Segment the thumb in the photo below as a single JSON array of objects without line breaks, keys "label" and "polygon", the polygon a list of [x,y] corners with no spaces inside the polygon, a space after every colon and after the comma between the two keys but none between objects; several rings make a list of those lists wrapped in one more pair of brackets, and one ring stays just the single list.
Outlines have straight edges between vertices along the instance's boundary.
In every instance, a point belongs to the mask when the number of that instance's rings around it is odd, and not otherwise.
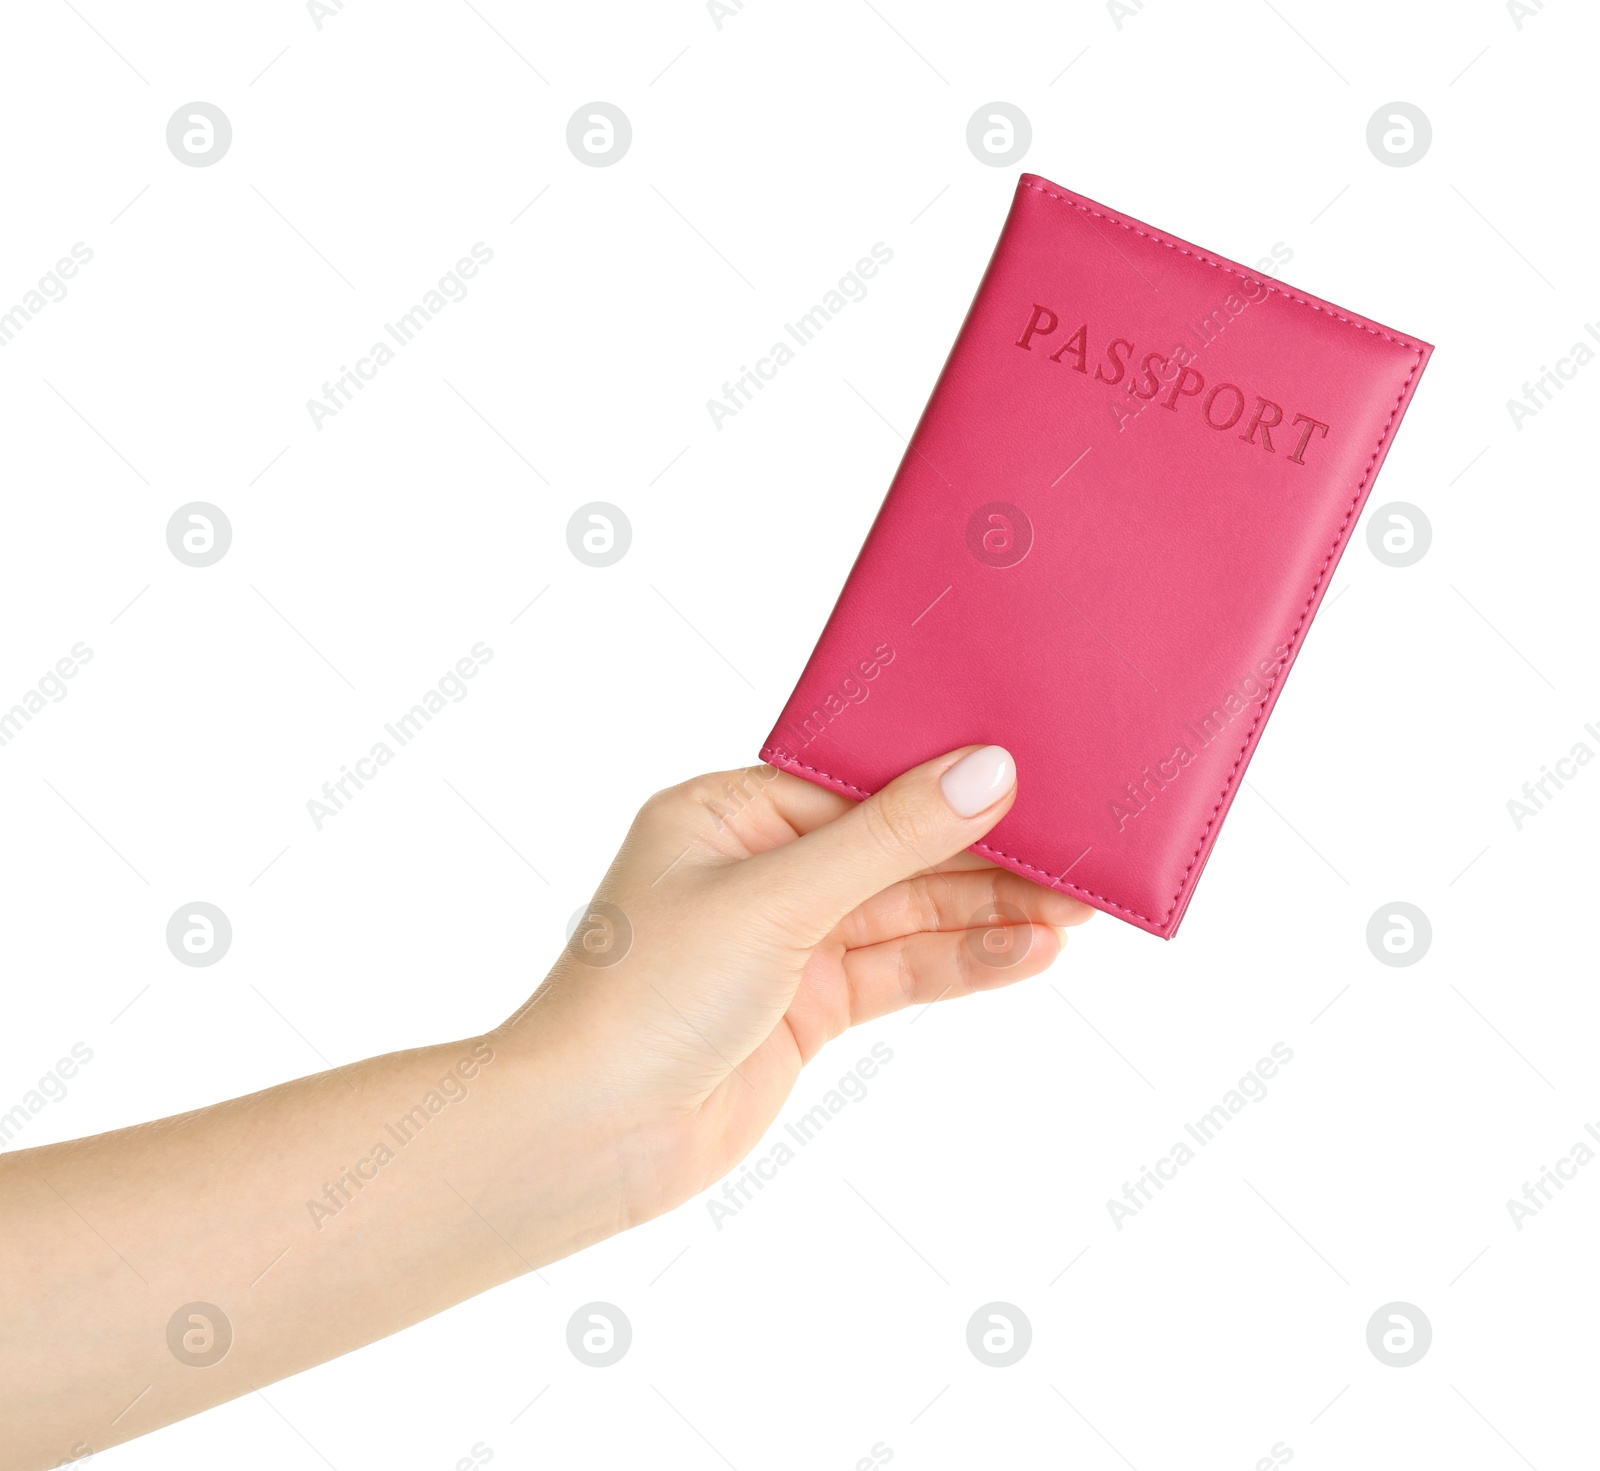
[{"label": "thumb", "polygon": [[892,884],[936,867],[979,840],[1004,816],[1014,801],[1017,779],[1015,761],[1002,746],[967,747],[911,769],[840,817],[759,858],[765,881],[801,897],[819,940],[850,911]]}]

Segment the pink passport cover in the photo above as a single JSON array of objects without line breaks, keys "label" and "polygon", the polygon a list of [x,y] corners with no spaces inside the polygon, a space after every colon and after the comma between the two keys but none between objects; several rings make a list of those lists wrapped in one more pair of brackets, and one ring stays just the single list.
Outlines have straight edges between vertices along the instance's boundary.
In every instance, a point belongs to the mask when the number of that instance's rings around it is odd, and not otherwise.
[{"label": "pink passport cover", "polygon": [[760,756],[774,765],[859,799],[909,767],[967,743],[1000,743],[1016,754],[1021,776],[1015,807],[974,851],[1164,938],[1175,934],[1239,783],[1431,351],[1432,347],[1111,211],[1034,175],[1024,175],[977,295],[836,606]]}]

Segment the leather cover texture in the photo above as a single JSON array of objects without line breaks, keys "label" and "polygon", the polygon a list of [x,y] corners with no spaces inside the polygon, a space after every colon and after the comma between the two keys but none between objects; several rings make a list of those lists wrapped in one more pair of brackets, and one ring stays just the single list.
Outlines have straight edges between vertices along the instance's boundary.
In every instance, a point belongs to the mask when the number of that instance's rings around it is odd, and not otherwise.
[{"label": "leather cover texture", "polygon": [[1175,934],[1240,782],[1432,350],[1415,340],[1032,176],[1023,174],[991,262],[886,497],[813,654],[761,753],[763,761],[859,799],[913,765],[969,743],[1004,744],[1019,762],[1019,796],[1010,814],[972,851],[1164,938]]}]

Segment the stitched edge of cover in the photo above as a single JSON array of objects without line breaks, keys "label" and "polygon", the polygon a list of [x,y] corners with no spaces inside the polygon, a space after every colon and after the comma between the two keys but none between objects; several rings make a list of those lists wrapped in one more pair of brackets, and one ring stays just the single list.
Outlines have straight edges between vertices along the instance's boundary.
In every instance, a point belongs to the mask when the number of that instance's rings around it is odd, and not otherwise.
[{"label": "stitched edge of cover", "polygon": [[1270,279],[1252,276],[1206,254],[1177,243],[1092,206],[1083,200],[1024,181],[1022,186],[1067,204],[1082,212],[1108,221],[1163,246],[1174,250],[1245,281],[1255,281],[1271,293],[1330,316],[1346,324],[1382,338],[1406,349],[1421,352],[1418,345],[1367,323],[1353,319],[1331,307],[1297,294],[1278,285]]},{"label": "stitched edge of cover", "polygon": [[[1145,915],[1107,896],[1096,893],[1082,886],[1061,880],[1026,860],[983,843],[977,843],[973,847],[1045,876],[1048,886],[1055,889],[1069,888],[1152,925],[1159,925],[1164,922]],[[836,787],[844,789],[865,799],[873,794],[838,776],[813,767],[780,747],[767,746],[759,754],[774,765],[807,771]]]},{"label": "stitched edge of cover", "polygon": [[[1251,277],[1233,267],[1066,195],[1025,180],[1022,186],[1231,275],[1263,285],[1267,291],[1390,342],[1416,354],[1327,555],[1320,566],[1287,647],[1293,656],[1325,577],[1341,549],[1385,445],[1423,361],[1422,347],[1257,277]],[[1050,888],[1072,890],[1163,931],[1169,928],[1178,903],[1191,881],[1194,869],[1269,707],[1270,690],[1249,729],[1163,916],[1157,919],[1083,886],[1055,876],[1027,860],[981,842],[972,847],[1042,875]],[[872,794],[840,777],[814,768],[780,747],[770,746],[760,751],[763,760],[775,756],[786,758],[782,764],[796,766],[866,799]]]}]

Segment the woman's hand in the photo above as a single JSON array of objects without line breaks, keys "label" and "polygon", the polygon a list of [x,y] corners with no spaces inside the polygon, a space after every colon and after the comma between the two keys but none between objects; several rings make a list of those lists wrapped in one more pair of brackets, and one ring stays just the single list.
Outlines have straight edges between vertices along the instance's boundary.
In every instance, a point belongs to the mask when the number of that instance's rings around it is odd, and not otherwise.
[{"label": "woman's hand", "polygon": [[0,1154],[0,1323],[0,1471],[32,1471],[112,1445],[347,1352],[676,1205],[719,1178],[762,1137],[806,1061],[845,1028],[909,1004],[952,998],[1038,973],[1058,955],[1061,927],[1088,917],[1085,905],[988,865],[963,851],[999,821],[1014,799],[1015,769],[1004,751],[991,746],[950,755],[911,771],[859,805],[768,767],[693,780],[646,803],[574,938],[530,1003],[488,1035],[368,1059],[183,1115],[81,1140]]},{"label": "woman's hand", "polygon": [[671,1208],[712,1183],[743,1158],[769,1127],[805,1064],[845,1029],[909,1005],[957,998],[1033,976],[1056,960],[1068,928],[1093,913],[1078,900],[1031,883],[966,851],[1002,818],[1016,797],[1016,766],[1002,747],[966,748],[917,767],[859,804],[769,766],[706,776],[662,792],[647,802],[544,988],[492,1037],[497,1048],[554,1032],[578,1041],[583,1067],[620,1143],[620,1212],[630,1224]]}]

